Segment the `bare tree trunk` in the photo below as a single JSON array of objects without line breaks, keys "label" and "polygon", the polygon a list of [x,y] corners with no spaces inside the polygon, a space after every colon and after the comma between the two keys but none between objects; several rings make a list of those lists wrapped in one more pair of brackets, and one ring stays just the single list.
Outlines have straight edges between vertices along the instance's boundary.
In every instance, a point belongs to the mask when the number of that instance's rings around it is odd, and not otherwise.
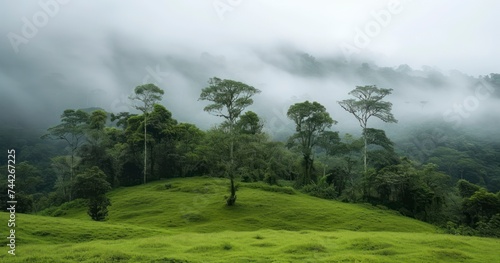
[{"label": "bare tree trunk", "polygon": [[154,146],[152,143],[152,147],[151,145],[149,150],[150,152],[150,159],[151,157],[150,164],[150,175],[153,180],[155,180],[154,165],[155,165],[154,150]]},{"label": "bare tree trunk", "polygon": [[367,169],[367,144],[366,131],[366,127],[364,130],[364,171],[366,175]]},{"label": "bare tree trunk", "polygon": [[144,124],[144,183],[145,185],[147,181],[147,177],[146,173],[147,169],[147,163],[146,165],[147,159],[147,150],[146,137],[146,133],[147,117],[145,112],[144,115],[145,119]]},{"label": "bare tree trunk", "polygon": [[69,201],[72,201],[72,188],[71,186],[73,182],[74,174],[74,149],[72,146],[71,151],[71,160],[70,167],[70,186],[68,191],[69,193]]},{"label": "bare tree trunk", "polygon": [[367,140],[366,127],[366,123],[363,128],[363,132],[364,148],[364,155],[363,153],[364,159],[364,173],[363,178],[364,176],[363,191],[363,195],[365,199],[368,194],[369,194],[369,185],[366,184],[368,184],[367,165]]},{"label": "bare tree trunk", "polygon": [[234,143],[232,121],[230,121],[230,162],[229,175],[231,187],[231,194],[228,200],[227,201],[227,205],[230,206],[234,205],[236,201],[236,198],[234,182]]}]

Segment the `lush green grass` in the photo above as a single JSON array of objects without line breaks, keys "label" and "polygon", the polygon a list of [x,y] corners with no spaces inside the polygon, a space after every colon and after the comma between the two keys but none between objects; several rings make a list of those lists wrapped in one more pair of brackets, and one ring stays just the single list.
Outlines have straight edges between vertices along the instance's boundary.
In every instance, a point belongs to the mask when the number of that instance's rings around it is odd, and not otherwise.
[{"label": "lush green grass", "polygon": [[[4,253],[0,253],[0,262],[76,262],[497,262],[500,258],[500,240],[483,238],[454,236],[442,234],[433,226],[367,205],[356,205],[324,200],[287,190],[282,193],[278,189],[241,184],[236,207],[224,206],[224,196],[227,191],[227,181],[222,179],[204,178],[170,180],[134,187],[115,190],[109,195],[113,204],[110,208],[109,220],[105,222],[93,222],[87,216],[84,207],[77,203],[60,208],[58,213],[62,217],[53,217],[18,214],[16,231],[17,241],[16,256],[8,255],[4,240]],[[7,222],[7,214],[2,212],[1,220]],[[6,224],[2,224],[2,233],[7,233]]]}]

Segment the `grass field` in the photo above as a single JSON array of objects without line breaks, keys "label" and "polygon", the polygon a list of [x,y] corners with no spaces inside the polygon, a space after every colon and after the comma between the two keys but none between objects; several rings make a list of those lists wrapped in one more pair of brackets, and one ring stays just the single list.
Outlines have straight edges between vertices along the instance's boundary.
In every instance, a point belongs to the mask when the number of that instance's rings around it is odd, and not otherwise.
[{"label": "grass field", "polygon": [[[86,209],[78,201],[47,212],[59,217],[17,214],[16,229],[16,256],[10,255],[4,241],[4,252],[0,253],[0,262],[500,262],[500,240],[486,238],[455,236],[444,234],[433,226],[416,220],[400,216],[394,212],[367,205],[357,205],[319,199],[298,193],[288,188],[271,187],[260,184],[241,184],[236,207],[226,207],[224,201],[228,183],[225,179],[199,178],[175,179],[115,190],[109,194],[113,204],[109,210],[109,219],[105,222],[93,222],[86,214]],[[1,213],[1,220],[7,223],[8,213]],[[2,224],[2,233],[8,234],[7,224]]]}]

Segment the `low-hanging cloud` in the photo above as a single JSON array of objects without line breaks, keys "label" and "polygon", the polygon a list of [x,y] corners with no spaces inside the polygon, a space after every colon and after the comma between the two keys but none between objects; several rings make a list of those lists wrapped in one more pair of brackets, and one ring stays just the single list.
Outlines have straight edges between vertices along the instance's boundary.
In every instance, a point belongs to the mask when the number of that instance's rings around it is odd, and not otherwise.
[{"label": "low-hanging cloud", "polygon": [[[374,1],[368,5],[361,1],[344,2],[330,1],[289,1],[282,3],[263,1],[140,1],[84,1],[42,0],[38,2],[1,2],[1,9],[6,10],[0,30],[4,37],[0,50],[0,100],[4,123],[25,127],[45,128],[56,123],[65,108],[100,107],[111,112],[134,111],[128,98],[135,86],[151,82],[166,90],[162,103],[181,121],[194,123],[203,128],[208,128],[221,120],[202,111],[206,103],[197,100],[208,79],[213,76],[238,80],[262,90],[251,109],[265,118],[268,133],[281,137],[292,127],[286,118],[286,110],[290,104],[306,100],[315,100],[323,104],[339,124],[333,128],[347,131],[357,129],[356,121],[338,106],[337,101],[348,98],[348,92],[358,85],[376,85],[395,90],[387,99],[393,102],[395,115],[404,124],[419,119],[444,115],[458,104],[467,102],[479,75],[492,73],[499,68],[500,54],[496,48],[500,43],[499,34],[493,34],[499,18],[492,11],[500,7],[498,2],[465,3],[443,2],[453,7],[453,12],[445,10],[446,4],[424,1]],[[478,100],[478,105],[469,104],[469,117],[461,119],[461,126],[497,112],[498,94],[497,90],[488,99]],[[369,44],[361,48],[354,43],[357,35],[373,28],[379,22],[380,32],[370,35]],[[346,42],[359,50],[347,59],[342,47]],[[389,22],[382,17],[388,12],[391,16]],[[398,4],[397,12],[388,8]],[[13,44],[13,35],[21,37]]]}]

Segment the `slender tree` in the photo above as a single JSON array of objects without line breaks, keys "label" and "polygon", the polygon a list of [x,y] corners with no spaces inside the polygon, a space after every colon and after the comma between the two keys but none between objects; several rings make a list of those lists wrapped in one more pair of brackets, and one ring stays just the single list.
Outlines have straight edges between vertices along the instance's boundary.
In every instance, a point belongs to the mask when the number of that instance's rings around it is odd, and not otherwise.
[{"label": "slender tree", "polygon": [[364,150],[364,171],[367,172],[367,152],[368,138],[367,125],[369,118],[374,117],[378,118],[383,121],[389,123],[398,123],[391,112],[392,107],[392,103],[383,100],[383,98],[391,93],[393,89],[388,89],[378,88],[374,85],[370,85],[368,86],[358,86],[353,90],[348,93],[357,99],[349,99],[338,102],[341,107],[348,112],[354,115],[363,130]]},{"label": "slender tree", "polygon": [[229,156],[229,166],[228,173],[231,185],[231,195],[227,200],[227,204],[230,206],[234,204],[236,200],[234,181],[234,131],[235,131],[234,127],[237,120],[246,107],[250,106],[253,102],[252,96],[261,92],[259,90],[241,82],[214,77],[208,80],[209,86],[203,89],[198,100],[206,100],[212,102],[204,108],[204,110],[216,116],[225,118],[229,126],[230,143]]},{"label": "slender tree", "polygon": [[306,101],[304,102],[295,104],[290,106],[287,113],[288,118],[294,121],[296,126],[296,132],[290,139],[290,143],[294,143],[298,142],[300,149],[304,159],[304,165],[305,171],[303,179],[301,183],[304,184],[310,183],[313,165],[312,150],[320,141],[320,138],[326,128],[330,127],[337,122],[332,119],[324,106],[317,102],[312,102]]},{"label": "slender tree", "polygon": [[153,109],[155,103],[161,100],[161,98],[164,93],[164,91],[153,84],[147,84],[141,85],[136,87],[134,91],[135,95],[130,97],[131,100],[136,100],[142,103],[142,104],[134,106],[137,109],[143,112],[144,118],[144,185],[147,181],[147,137],[146,139],[147,131],[147,116]]}]

